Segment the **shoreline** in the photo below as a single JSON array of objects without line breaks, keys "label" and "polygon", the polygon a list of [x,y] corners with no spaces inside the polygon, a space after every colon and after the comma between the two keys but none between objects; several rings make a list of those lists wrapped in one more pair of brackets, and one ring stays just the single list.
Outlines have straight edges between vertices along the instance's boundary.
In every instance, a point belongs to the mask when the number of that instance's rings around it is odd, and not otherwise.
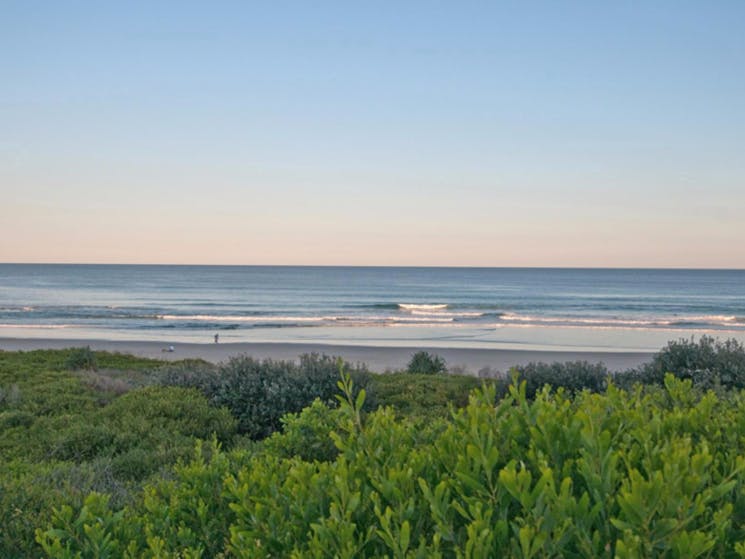
[{"label": "shoreline", "polygon": [[[635,367],[650,360],[655,352],[569,351],[430,347],[423,345],[401,347],[365,345],[348,345],[313,343],[273,342],[180,343],[176,342],[82,339],[24,338],[0,338],[0,351],[26,351],[90,346],[94,350],[124,353],[168,361],[192,358],[200,358],[213,363],[224,361],[233,356],[246,355],[259,359],[296,360],[301,354],[314,352],[341,357],[351,363],[364,363],[373,373],[404,369],[414,352],[424,350],[444,358],[449,368],[464,368],[470,374],[474,375],[485,366],[505,373],[510,367],[540,361],[546,362],[585,361],[593,363],[603,362],[611,371],[620,371]],[[173,352],[163,351],[170,346],[174,348]]]}]

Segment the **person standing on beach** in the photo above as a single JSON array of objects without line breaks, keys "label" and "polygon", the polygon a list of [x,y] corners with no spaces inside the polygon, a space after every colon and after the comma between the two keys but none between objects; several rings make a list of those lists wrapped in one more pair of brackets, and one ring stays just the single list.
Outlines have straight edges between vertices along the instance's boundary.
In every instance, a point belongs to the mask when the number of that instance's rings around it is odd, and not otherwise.
[{"label": "person standing on beach", "polygon": [[219,339],[219,334],[216,333],[214,336],[214,343],[218,343]]}]

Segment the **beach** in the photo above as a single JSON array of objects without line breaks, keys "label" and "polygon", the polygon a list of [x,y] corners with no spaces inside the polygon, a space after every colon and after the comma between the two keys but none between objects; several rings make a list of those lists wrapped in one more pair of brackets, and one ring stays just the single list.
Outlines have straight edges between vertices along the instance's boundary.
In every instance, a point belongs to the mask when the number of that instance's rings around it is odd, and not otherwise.
[{"label": "beach", "polygon": [[473,374],[486,367],[494,371],[506,372],[513,366],[526,364],[530,362],[561,362],[582,360],[594,363],[602,362],[612,371],[620,371],[635,367],[649,360],[653,354],[649,352],[597,351],[549,351],[469,348],[425,347],[397,347],[311,343],[189,343],[85,339],[0,338],[0,351],[25,351],[89,346],[92,350],[117,352],[158,359],[173,360],[198,358],[217,363],[239,355],[246,355],[259,359],[272,359],[293,360],[306,353],[319,353],[341,357],[350,363],[363,363],[374,372],[384,372],[404,369],[413,353],[422,349],[443,357],[450,369]]}]

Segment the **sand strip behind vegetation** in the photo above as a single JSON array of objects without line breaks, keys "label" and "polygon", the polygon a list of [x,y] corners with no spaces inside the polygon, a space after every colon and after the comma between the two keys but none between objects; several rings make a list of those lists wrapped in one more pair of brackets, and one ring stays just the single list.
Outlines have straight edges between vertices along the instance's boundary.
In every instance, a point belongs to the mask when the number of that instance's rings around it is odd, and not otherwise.
[{"label": "sand strip behind vegetation", "polygon": [[[95,350],[118,352],[159,359],[174,360],[189,358],[199,358],[212,362],[220,362],[236,355],[248,355],[261,359],[266,358],[292,360],[305,353],[317,352],[341,357],[350,362],[364,363],[372,370],[378,372],[404,369],[414,351],[425,350],[443,357],[451,369],[462,370],[474,374],[486,367],[494,371],[507,371],[510,367],[536,361],[551,362],[560,362],[582,360],[593,363],[602,362],[612,371],[623,370],[637,366],[651,359],[652,354],[643,352],[554,351],[495,349],[360,346],[356,345],[330,345],[314,343],[220,343],[214,344],[157,342],[153,341],[122,341],[0,338],[0,350],[12,351],[16,350],[55,349],[88,346]],[[172,345],[173,352],[164,351]]]}]

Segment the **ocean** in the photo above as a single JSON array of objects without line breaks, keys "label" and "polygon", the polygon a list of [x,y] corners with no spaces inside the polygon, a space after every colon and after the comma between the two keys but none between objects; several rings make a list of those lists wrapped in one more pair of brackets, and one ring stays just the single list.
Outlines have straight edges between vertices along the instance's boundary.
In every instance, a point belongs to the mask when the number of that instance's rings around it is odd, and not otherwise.
[{"label": "ocean", "polygon": [[167,342],[213,342],[217,333],[220,342],[291,342],[388,346],[457,347],[583,351],[646,351],[658,349],[669,340],[706,334],[745,341],[745,270],[470,268],[94,265],[0,264],[0,337],[129,340],[157,340]]}]

